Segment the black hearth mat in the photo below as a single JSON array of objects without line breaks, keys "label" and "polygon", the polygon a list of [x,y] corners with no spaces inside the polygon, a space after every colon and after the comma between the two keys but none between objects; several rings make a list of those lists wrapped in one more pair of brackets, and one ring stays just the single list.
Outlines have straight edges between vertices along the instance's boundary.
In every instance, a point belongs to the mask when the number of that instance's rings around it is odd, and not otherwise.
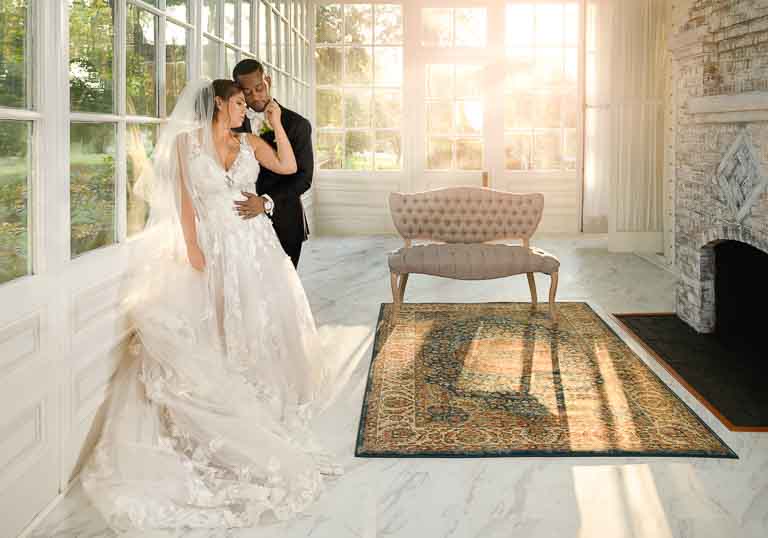
[{"label": "black hearth mat", "polygon": [[[616,314],[617,318],[630,330],[645,347],[655,354],[659,362],[730,429],[736,431],[768,431],[768,353],[764,344],[761,350],[754,346],[723,341],[715,335],[698,333],[674,314]],[[762,338],[768,343],[768,331]]]}]

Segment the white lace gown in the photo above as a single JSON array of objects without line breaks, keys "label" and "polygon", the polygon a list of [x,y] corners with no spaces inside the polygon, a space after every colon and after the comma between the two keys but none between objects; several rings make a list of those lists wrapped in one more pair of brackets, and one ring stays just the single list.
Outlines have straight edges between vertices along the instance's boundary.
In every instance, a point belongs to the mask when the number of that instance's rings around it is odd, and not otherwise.
[{"label": "white lace gown", "polygon": [[131,314],[138,330],[127,365],[117,374],[102,436],[81,475],[86,492],[114,530],[242,527],[255,525],[264,519],[286,520],[305,509],[323,489],[322,473],[336,472],[322,456],[318,456],[306,424],[323,382],[316,329],[302,285],[289,258],[285,254],[266,215],[243,221],[232,208],[241,190],[252,191],[259,166],[244,136],[239,154],[228,172],[193,144],[181,168],[197,214],[198,240],[206,258],[206,270],[198,273],[186,263],[175,263],[163,269],[172,273],[163,289],[144,290],[132,300]]}]

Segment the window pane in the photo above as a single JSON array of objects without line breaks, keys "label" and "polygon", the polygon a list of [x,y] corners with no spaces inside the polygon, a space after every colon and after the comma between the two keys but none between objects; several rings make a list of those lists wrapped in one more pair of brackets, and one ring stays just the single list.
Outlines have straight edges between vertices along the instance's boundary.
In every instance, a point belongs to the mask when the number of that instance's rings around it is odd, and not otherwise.
[{"label": "window pane", "polygon": [[187,76],[187,32],[184,28],[169,22],[166,25],[166,44],[165,48],[166,58],[166,115],[170,115],[176,103],[178,97],[186,84]]},{"label": "window pane", "polygon": [[219,0],[203,0],[202,17],[202,30],[215,35],[220,35],[219,30],[219,22],[221,15],[219,7]]},{"label": "window pane", "polygon": [[372,167],[372,138],[370,132],[352,131],[347,131],[345,135],[345,140],[344,169],[359,170],[370,170]]},{"label": "window pane", "polygon": [[256,52],[252,46],[251,40],[252,0],[242,0],[241,9],[241,47],[246,50],[247,50]]},{"label": "window pane", "polygon": [[[19,108],[32,108],[32,99],[30,75],[29,71],[32,67],[31,56],[32,49],[30,41],[33,33],[29,27],[29,0],[17,0],[13,2],[0,2],[0,106]],[[4,281],[0,275],[0,282]]]},{"label": "window pane", "polygon": [[535,70],[535,74],[534,83],[538,86],[546,86],[559,85],[563,79],[563,49],[545,49],[536,49]]},{"label": "window pane", "polygon": [[374,126],[381,128],[400,128],[402,111],[401,96],[399,91],[376,90],[374,98],[375,106],[375,111]]},{"label": "window pane", "polygon": [[578,63],[577,48],[569,48],[565,50],[565,84],[576,85],[578,70]]},{"label": "window pane", "polygon": [[531,134],[507,134],[505,137],[505,168],[509,170],[526,170],[531,168]]},{"label": "window pane", "polygon": [[343,145],[343,134],[339,133],[324,133],[320,132],[318,136],[318,148],[317,153],[318,165],[320,169],[342,169]]},{"label": "window pane", "polygon": [[270,29],[270,45],[271,55],[270,59],[274,64],[279,66],[281,60],[279,57],[280,30],[279,15],[275,12],[271,10]]},{"label": "window pane", "polygon": [[434,134],[450,134],[453,130],[453,101],[443,101],[441,102],[430,102],[427,106],[427,128],[429,133]]},{"label": "window pane", "polygon": [[236,24],[235,19],[236,13],[235,0],[224,0],[224,39],[229,43],[235,43]]},{"label": "window pane", "polygon": [[455,45],[458,47],[485,47],[486,43],[487,24],[485,8],[459,8],[455,10]]},{"label": "window pane", "polygon": [[172,16],[183,21],[188,21],[188,0],[166,0],[166,11]]},{"label": "window pane", "polygon": [[452,10],[449,8],[424,8],[421,13],[422,15],[422,45],[429,47],[448,47],[452,45],[453,38],[452,25]]},{"label": "window pane", "polygon": [[482,151],[482,144],[479,140],[473,139],[458,139],[456,142],[456,168],[462,170],[477,170],[482,169],[483,152]]},{"label": "window pane", "polygon": [[376,134],[375,170],[399,170],[401,166],[401,138],[399,132],[386,132],[379,131]]},{"label": "window pane", "polygon": [[506,37],[505,39],[507,47],[530,47],[534,46],[534,4],[515,4],[508,4],[506,10]]},{"label": "window pane", "polygon": [[481,133],[483,124],[483,108],[480,101],[457,101],[455,105],[456,132],[463,134],[477,134]]},{"label": "window pane", "polygon": [[345,49],[345,78],[343,82],[353,84],[369,84],[372,80],[372,61],[370,48],[353,47]]},{"label": "window pane", "polygon": [[403,41],[402,18],[402,6],[393,4],[374,4],[375,14],[375,27],[374,36],[375,44],[401,44]]},{"label": "window pane", "polygon": [[345,123],[346,127],[360,128],[361,127],[370,127],[371,123],[371,105],[372,93],[370,89],[344,89],[344,103]]},{"label": "window pane", "polygon": [[381,86],[400,86],[402,82],[403,64],[403,51],[402,47],[377,47],[374,49],[375,59],[375,84]]},{"label": "window pane", "polygon": [[483,71],[480,67],[472,65],[455,65],[455,96],[459,98],[481,97],[481,88],[483,81]]},{"label": "window pane", "polygon": [[577,124],[577,96],[572,94],[567,94],[564,98],[562,106],[563,122],[564,127],[576,128]]},{"label": "window pane", "polygon": [[108,0],[70,0],[69,25],[70,48],[69,53],[70,93],[72,111],[109,113],[113,112],[113,9],[112,2]]},{"label": "window pane", "polygon": [[285,69],[290,72],[291,71],[290,60],[289,47],[290,33],[288,23],[282,20],[281,24],[282,28],[281,35],[281,48],[282,64]]},{"label": "window pane", "polygon": [[533,49],[514,49],[508,50],[507,65],[507,71],[505,79],[505,89],[508,91],[531,88],[534,84],[534,78],[533,76],[535,63]]},{"label": "window pane", "polygon": [[323,85],[328,84],[340,84],[342,75],[342,48],[318,47],[315,52],[316,64],[316,74],[317,84]]},{"label": "window pane", "polygon": [[263,1],[259,3],[259,18],[258,23],[259,27],[258,36],[259,43],[258,50],[258,57],[265,60],[267,57],[268,44],[267,39],[267,15],[268,11],[266,5]]},{"label": "window pane", "polygon": [[579,14],[578,3],[569,3],[565,5],[565,41],[566,45],[575,46],[578,44]]},{"label": "window pane", "polygon": [[454,95],[453,84],[454,67],[451,65],[433,64],[427,66],[427,98],[452,99]]},{"label": "window pane", "polygon": [[29,235],[29,203],[30,145],[32,133],[32,123],[20,121],[0,121],[0,283],[28,274],[30,270]]},{"label": "window pane", "polygon": [[152,14],[128,4],[126,36],[126,83],[127,113],[131,115],[158,116],[157,105],[156,76],[157,72],[156,57],[156,43],[158,28],[158,18]]},{"label": "window pane", "polygon": [[560,127],[561,117],[561,96],[548,93],[543,93],[533,96],[534,107],[533,116],[535,123],[535,127],[544,128],[556,128]]},{"label": "window pane", "polygon": [[300,80],[305,80],[304,67],[302,59],[303,42],[301,40],[297,32],[293,31],[292,34],[293,40],[292,42],[293,70],[294,75]]},{"label": "window pane", "polygon": [[445,138],[429,137],[427,145],[428,150],[427,161],[427,169],[450,169],[452,165],[452,140],[449,138]]},{"label": "window pane", "polygon": [[316,43],[341,43],[342,39],[342,27],[343,29],[342,9],[341,5],[336,4],[332,5],[321,5],[317,6],[316,19]]},{"label": "window pane", "polygon": [[340,90],[321,90],[316,91],[317,121],[318,128],[329,127],[342,127],[342,99]]},{"label": "window pane", "polygon": [[145,200],[143,191],[135,192],[137,183],[142,173],[151,166],[150,158],[156,142],[157,134],[157,126],[153,124],[128,124],[127,129],[127,232],[129,236],[143,230],[149,215],[149,207]]},{"label": "window pane", "polygon": [[237,62],[237,54],[235,50],[228,47],[226,47],[225,52],[225,69],[226,77],[230,77],[233,70]]},{"label": "window pane", "polygon": [[289,83],[290,79],[287,75],[281,74],[279,78],[280,82],[279,82],[282,93],[281,99],[288,101],[289,97],[289,89],[290,91]]},{"label": "window pane", "polygon": [[218,78],[219,74],[219,57],[221,44],[218,42],[208,38],[203,38],[203,64],[202,69],[203,75],[209,78],[214,79]]},{"label": "window pane", "polygon": [[560,131],[546,131],[544,132],[536,132],[534,136],[534,167],[537,169],[559,169],[561,166],[560,135]]},{"label": "window pane", "polygon": [[505,96],[505,114],[504,118],[505,128],[513,129],[514,128],[529,128],[533,127],[534,109],[534,96],[528,93],[519,93]]},{"label": "window pane", "polygon": [[557,46],[562,45],[564,29],[563,26],[563,4],[536,4],[535,25],[535,37],[537,46]]},{"label": "window pane", "polygon": [[565,146],[563,151],[564,167],[567,170],[576,170],[578,147],[578,134],[576,129],[564,129],[565,137]]},{"label": "window pane", "polygon": [[70,195],[71,217],[71,253],[73,257],[102,246],[114,243],[115,239],[115,124],[72,123],[70,130]]},{"label": "window pane", "polygon": [[345,30],[344,41],[347,43],[364,44],[368,44],[372,43],[373,34],[372,27],[372,5],[368,4],[350,4],[344,6],[344,14]]}]

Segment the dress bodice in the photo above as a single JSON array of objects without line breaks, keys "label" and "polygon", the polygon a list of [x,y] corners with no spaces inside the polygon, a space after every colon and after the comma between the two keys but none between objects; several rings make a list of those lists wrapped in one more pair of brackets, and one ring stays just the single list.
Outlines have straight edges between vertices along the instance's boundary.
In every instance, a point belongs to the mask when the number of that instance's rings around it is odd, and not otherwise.
[{"label": "dress bodice", "polygon": [[233,200],[242,198],[241,191],[255,192],[255,185],[259,172],[259,164],[255,156],[246,134],[239,134],[240,148],[238,153],[229,169],[225,170],[215,157],[207,152],[201,150],[198,141],[192,143],[189,167],[190,184],[192,197],[199,216],[203,214],[213,217],[215,215],[227,215],[239,221],[233,210]]}]

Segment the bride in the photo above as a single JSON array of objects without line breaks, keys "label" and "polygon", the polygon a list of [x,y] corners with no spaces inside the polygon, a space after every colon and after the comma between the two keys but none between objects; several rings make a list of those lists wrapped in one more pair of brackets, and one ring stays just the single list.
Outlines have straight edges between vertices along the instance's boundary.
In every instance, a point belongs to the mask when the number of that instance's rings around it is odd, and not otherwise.
[{"label": "bride", "polygon": [[243,121],[246,105],[242,90],[231,80],[192,83],[183,92],[169,122],[163,127],[151,168],[138,183],[150,206],[150,220],[133,248],[128,274],[126,304],[136,331],[128,359],[116,376],[102,435],[82,473],[84,489],[110,525],[117,531],[250,526],[266,520],[286,520],[305,509],[323,490],[323,475],[341,472],[318,450],[309,433],[310,416],[324,400],[319,393],[326,375],[317,352],[317,331],[301,284],[266,215],[244,221],[237,215],[232,202],[242,190],[252,190],[261,164],[279,173],[293,173],[297,166],[275,103],[265,111],[276,134],[277,152],[255,135],[231,133]]}]

